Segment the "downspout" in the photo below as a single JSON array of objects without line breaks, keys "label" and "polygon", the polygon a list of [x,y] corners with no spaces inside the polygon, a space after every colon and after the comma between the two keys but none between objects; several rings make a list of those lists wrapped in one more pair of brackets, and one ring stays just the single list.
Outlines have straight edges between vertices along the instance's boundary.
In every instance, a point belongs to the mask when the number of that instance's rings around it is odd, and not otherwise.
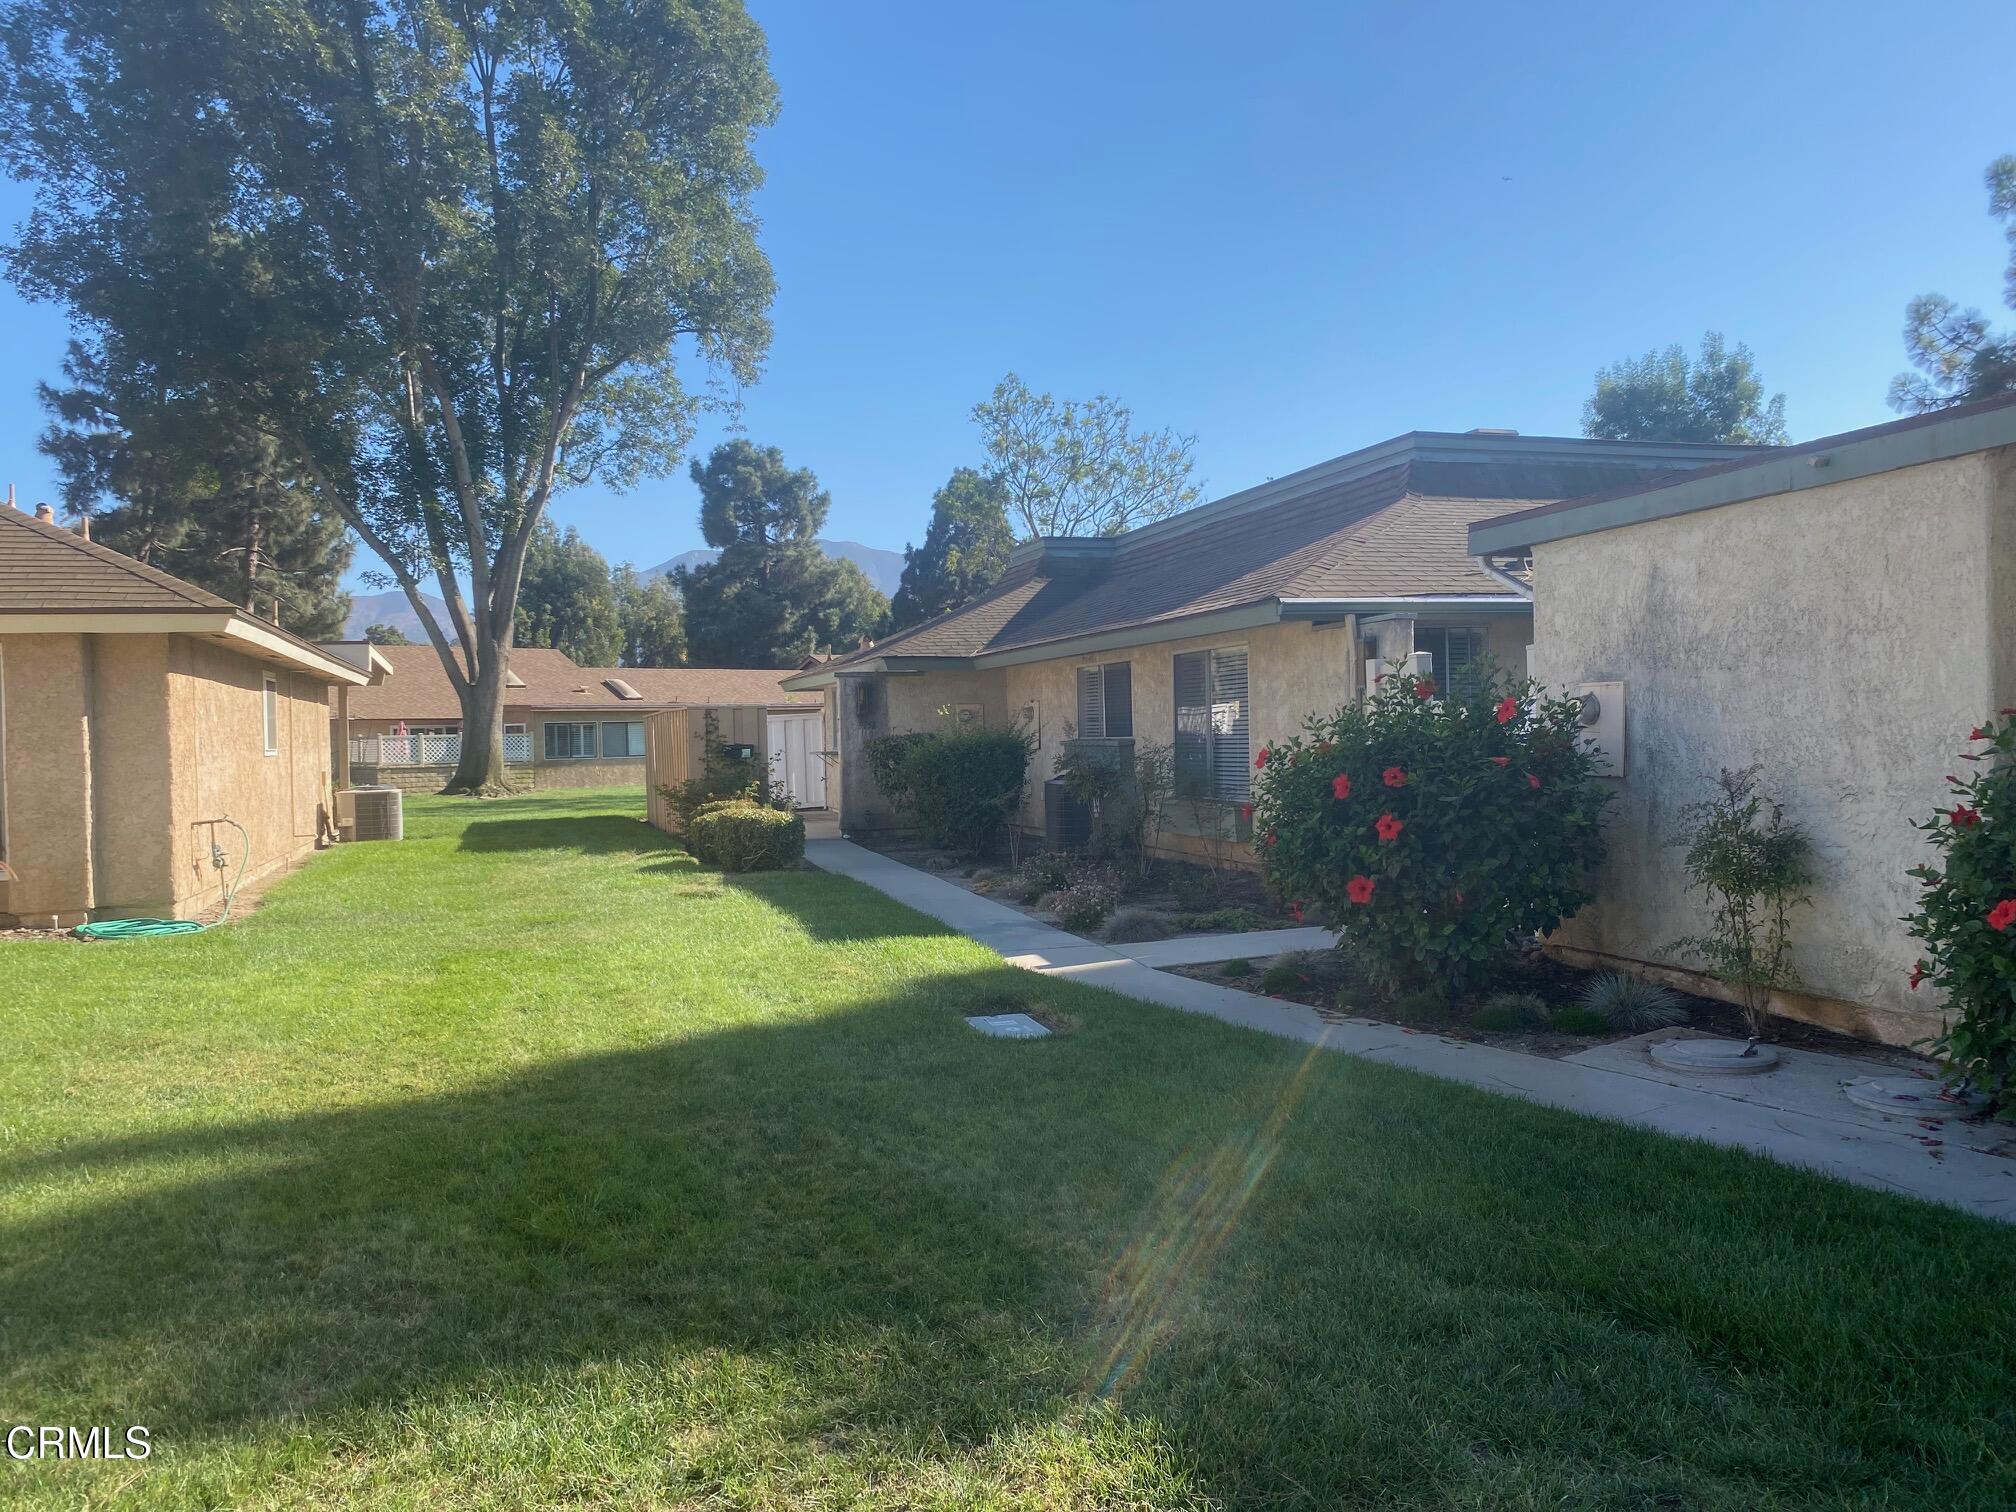
[{"label": "downspout", "polygon": [[101,808],[104,785],[97,702],[97,652],[99,637],[91,633],[80,636],[80,686],[85,747],[83,816],[86,828],[86,873],[83,903],[87,916],[95,912],[99,904],[97,889],[102,873],[102,844],[103,819]]},{"label": "downspout", "polygon": [[1532,585],[1503,570],[1483,556],[1473,556],[1472,561],[1480,571],[1497,582],[1529,600],[1533,597]]}]

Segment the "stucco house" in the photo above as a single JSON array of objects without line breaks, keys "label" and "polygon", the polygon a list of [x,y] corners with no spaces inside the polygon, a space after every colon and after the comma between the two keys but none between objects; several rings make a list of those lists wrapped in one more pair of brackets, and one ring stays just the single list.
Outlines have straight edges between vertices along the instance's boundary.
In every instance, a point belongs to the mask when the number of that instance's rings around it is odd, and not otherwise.
[{"label": "stucco house", "polygon": [[[556,649],[518,647],[510,653],[505,714],[507,772],[526,787],[638,785],[645,782],[645,720],[656,712],[685,707],[746,708],[764,711],[769,732],[789,754],[790,771],[780,762],[779,776],[799,792],[824,789],[823,739],[818,733],[819,694],[786,692],[779,684],[790,674],[782,670],[584,667]],[[347,758],[353,782],[397,785],[410,791],[438,791],[451,774],[460,753],[461,709],[453,686],[432,645],[377,647],[395,673],[379,686],[354,690],[331,704],[339,763]],[[347,704],[349,741],[343,742],[339,704]]]},{"label": "stucco house", "polygon": [[1113,537],[1036,539],[1016,549],[1005,577],[976,604],[785,679],[786,690],[823,693],[841,827],[859,833],[896,824],[862,757],[864,742],[882,734],[935,728],[945,718],[1024,724],[1039,741],[1021,820],[1033,832],[1044,826],[1044,789],[1066,737],[1173,744],[1179,793],[1163,835],[1172,852],[1250,839],[1239,808],[1248,795],[1254,750],[1358,695],[1366,669],[1425,653],[1438,680],[1457,678],[1481,655],[1523,672],[1533,619],[1529,585],[1467,544],[1473,523],[1550,502],[1747,455],[1752,447],[1595,441],[1483,431],[1405,434]]},{"label": "stucco house", "polygon": [[1901,1044],[1938,1031],[1940,1003],[1907,985],[1916,950],[1902,923],[1920,892],[1907,870],[1933,855],[1912,822],[1950,804],[1945,781],[1975,724],[2016,703],[2016,395],[1821,439],[1677,476],[1481,521],[1468,530],[1472,553],[1530,562],[1534,599],[1533,673],[1550,686],[1596,691],[1617,794],[1596,901],[1557,932],[1552,948],[1580,963],[1617,963],[1709,994],[1718,991],[1668,945],[1706,922],[1668,843],[1685,805],[1706,797],[1720,770],[1760,764],[1762,784],[1815,839],[1819,874],[1808,907],[1796,912],[1794,964],[1806,990],[1777,995],[1778,1012]]},{"label": "stucco house", "polygon": [[[290,866],[331,835],[331,778],[326,709],[331,687],[364,685],[370,668],[298,638],[206,591],[37,518],[0,507],[0,924],[63,928],[98,917],[196,915],[213,905],[241,869],[249,880]],[[213,866],[213,845],[229,858],[228,871]]]}]

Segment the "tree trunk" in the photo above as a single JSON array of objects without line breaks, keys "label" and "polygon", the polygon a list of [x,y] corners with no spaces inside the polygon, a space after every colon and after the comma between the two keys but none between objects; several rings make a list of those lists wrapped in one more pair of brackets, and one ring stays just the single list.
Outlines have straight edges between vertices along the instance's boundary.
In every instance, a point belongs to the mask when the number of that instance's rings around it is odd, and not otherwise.
[{"label": "tree trunk", "polygon": [[447,795],[486,797],[504,796],[511,791],[506,780],[503,727],[505,669],[509,648],[495,642],[484,650],[481,675],[461,691],[462,732],[457,769],[442,792]]}]

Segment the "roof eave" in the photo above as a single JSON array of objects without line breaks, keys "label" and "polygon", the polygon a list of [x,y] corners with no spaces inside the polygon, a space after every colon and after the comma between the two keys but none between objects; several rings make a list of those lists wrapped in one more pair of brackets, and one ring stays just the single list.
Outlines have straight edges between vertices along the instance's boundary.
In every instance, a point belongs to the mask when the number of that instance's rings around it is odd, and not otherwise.
[{"label": "roof eave", "polygon": [[240,610],[193,608],[186,610],[84,612],[0,611],[0,634],[183,634],[213,639],[246,656],[307,671],[329,682],[363,687],[372,680],[368,671]]}]

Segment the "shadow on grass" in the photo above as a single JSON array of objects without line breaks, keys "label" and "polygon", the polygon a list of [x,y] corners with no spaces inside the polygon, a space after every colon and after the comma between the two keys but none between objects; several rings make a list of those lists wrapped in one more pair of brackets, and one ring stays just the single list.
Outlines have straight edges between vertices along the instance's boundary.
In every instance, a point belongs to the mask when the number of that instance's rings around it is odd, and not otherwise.
[{"label": "shadow on grass", "polygon": [[[16,1413],[31,1411],[37,1379],[75,1386],[80,1341],[114,1373],[94,1385],[166,1435],[399,1402],[480,1372],[511,1376],[598,1359],[661,1359],[665,1351],[747,1350],[805,1375],[806,1435],[825,1425],[877,1423],[921,1438],[991,1434],[1063,1405],[1076,1385],[1065,1351],[1033,1321],[1067,1331],[1082,1273],[1059,1275],[1057,1242],[1035,1215],[1001,1201],[1000,1135],[1034,1142],[1041,1133],[1018,1096],[1065,1041],[1011,1047],[972,1035],[947,1006],[1017,988],[1006,967],[832,1015],[704,1034],[636,1051],[576,1058],[464,1093],[273,1121],[135,1135],[0,1163],[5,1181],[112,1182],[127,1194],[104,1201],[80,1185],[74,1207],[0,1230],[7,1293],[6,1364]],[[917,1077],[962,1079],[986,1144],[960,1153],[918,1135]],[[829,1349],[854,1362],[830,1371]]]}]

